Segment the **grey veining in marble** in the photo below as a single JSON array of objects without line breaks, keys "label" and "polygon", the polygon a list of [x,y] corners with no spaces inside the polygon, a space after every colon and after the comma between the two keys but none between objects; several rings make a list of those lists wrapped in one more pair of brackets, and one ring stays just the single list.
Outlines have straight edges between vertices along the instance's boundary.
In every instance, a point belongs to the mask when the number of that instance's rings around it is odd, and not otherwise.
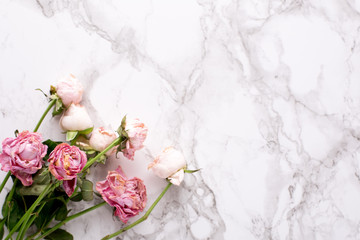
[{"label": "grey veining in marble", "polygon": [[[227,0],[169,1],[161,0],[145,1],[53,0],[19,1],[1,0],[0,5],[0,108],[1,138],[12,136],[14,129],[32,129],[46,106],[46,101],[36,88],[45,90],[61,76],[72,73],[80,79],[86,88],[83,104],[87,107],[96,125],[117,128],[124,114],[141,118],[150,129],[144,150],[138,152],[133,163],[123,158],[112,158],[105,166],[93,168],[93,180],[103,179],[108,171],[121,164],[129,176],[137,176],[143,178],[147,187],[150,204],[166,184],[146,170],[147,164],[166,146],[173,145],[183,152],[191,168],[202,168],[198,174],[186,175],[183,184],[170,190],[147,221],[122,235],[122,239],[336,239],[360,239],[360,169],[360,2],[355,0],[285,0]],[[98,239],[122,226],[113,216],[111,207],[104,207],[65,225],[77,239]],[[64,139],[57,124],[59,118],[47,118],[40,130],[47,138]],[[75,212],[88,206],[78,204],[73,206]]]}]

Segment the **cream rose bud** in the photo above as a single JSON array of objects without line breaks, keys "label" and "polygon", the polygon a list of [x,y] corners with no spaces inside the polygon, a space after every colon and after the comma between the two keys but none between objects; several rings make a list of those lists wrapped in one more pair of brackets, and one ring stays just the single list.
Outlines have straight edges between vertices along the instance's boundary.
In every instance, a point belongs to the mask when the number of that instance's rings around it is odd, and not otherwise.
[{"label": "cream rose bud", "polygon": [[58,95],[61,99],[63,104],[67,107],[72,103],[77,104],[82,100],[83,88],[79,80],[72,75],[70,73],[70,75],[58,81],[56,87],[56,91]]},{"label": "cream rose bud", "polygon": [[[111,144],[114,140],[118,138],[118,134],[114,131],[110,130],[107,130],[102,127],[98,128],[97,128],[94,130],[93,131],[89,141],[90,146],[97,151],[102,151]],[[111,149],[110,151],[106,152],[111,154],[113,152]]]},{"label": "cream rose bud", "polygon": [[148,169],[152,169],[155,175],[159,176],[161,178],[168,178],[173,184],[178,185],[181,183],[184,177],[184,169],[186,166],[186,162],[182,153],[176,150],[172,147],[167,147],[157,156],[153,162],[148,165]]},{"label": "cream rose bud", "polygon": [[61,128],[65,131],[80,131],[93,127],[93,124],[84,106],[82,106],[78,104],[71,104],[70,106],[60,119],[60,124]]}]

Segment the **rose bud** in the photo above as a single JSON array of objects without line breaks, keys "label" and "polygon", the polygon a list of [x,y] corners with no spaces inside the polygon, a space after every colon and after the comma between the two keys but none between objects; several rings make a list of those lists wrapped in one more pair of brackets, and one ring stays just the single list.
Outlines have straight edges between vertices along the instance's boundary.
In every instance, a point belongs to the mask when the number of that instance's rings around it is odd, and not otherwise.
[{"label": "rose bud", "polygon": [[76,78],[71,74],[70,75],[58,81],[56,87],[56,91],[58,95],[61,99],[63,104],[67,107],[72,103],[77,104],[82,100],[83,88],[79,80]]},{"label": "rose bud", "polygon": [[55,149],[51,152],[48,160],[49,164],[49,171],[54,175],[57,180],[63,180],[63,186],[65,191],[68,196],[71,196],[74,191],[76,185],[77,179],[77,175],[84,167],[87,161],[86,154],[77,147],[75,146],[71,146],[66,143],[62,143],[57,145]]},{"label": "rose bud", "polygon": [[111,206],[116,208],[114,215],[119,217],[120,220],[125,223],[132,217],[137,215],[145,208],[147,199],[146,188],[142,180],[138,178],[127,179],[120,166],[114,171],[109,171],[106,180],[97,182],[96,186],[96,190],[101,194],[103,199]]},{"label": "rose bud", "polygon": [[161,178],[167,178],[175,185],[180,185],[184,177],[184,169],[186,166],[186,162],[183,155],[172,147],[167,147],[157,156],[153,162],[148,165],[148,169],[152,169],[155,175]]},{"label": "rose bud", "polygon": [[143,148],[143,142],[145,141],[147,134],[148,129],[147,128],[138,118],[130,120],[126,120],[125,130],[128,136],[128,139],[126,143],[126,148],[122,150],[124,156],[131,160],[134,160],[134,156],[135,152],[136,151],[142,148]]},{"label": "rose bud", "polygon": [[60,124],[61,128],[65,131],[80,131],[93,127],[93,124],[84,106],[82,106],[78,104],[71,104],[70,106],[60,119]]},{"label": "rose bud", "polygon": [[40,169],[41,169],[44,162],[42,159],[44,158],[47,152],[47,146],[42,143],[42,138],[40,133],[35,133],[27,131],[23,131],[15,138],[6,138],[2,143],[2,147],[3,151],[0,155],[0,162],[2,166],[1,171],[9,171],[21,181],[24,186],[29,186],[33,183],[32,174],[36,173]]},{"label": "rose bud", "polygon": [[[118,138],[118,136],[116,132],[114,131],[107,130],[102,127],[98,128],[97,128],[94,130],[93,131],[89,141],[90,146],[95,150],[100,152],[102,151],[111,144],[114,140]],[[113,153],[116,149],[115,147],[107,152],[106,151],[106,155],[109,155]]]}]

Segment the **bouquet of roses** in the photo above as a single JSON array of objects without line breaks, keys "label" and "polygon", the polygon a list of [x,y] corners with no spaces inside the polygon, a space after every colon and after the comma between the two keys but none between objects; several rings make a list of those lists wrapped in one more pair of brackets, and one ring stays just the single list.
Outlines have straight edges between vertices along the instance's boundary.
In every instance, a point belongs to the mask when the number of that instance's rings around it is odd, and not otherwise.
[{"label": "bouquet of roses", "polygon": [[[57,82],[56,88],[51,85],[49,98],[49,105],[40,119],[33,132],[25,130],[21,132],[15,131],[15,137],[5,139],[2,143],[2,151],[0,155],[1,170],[8,172],[0,186],[0,193],[11,176],[13,182],[13,186],[7,195],[2,208],[2,218],[0,222],[0,238],[12,239],[15,234],[17,239],[73,239],[71,234],[60,228],[64,224],[91,211],[107,204],[114,208],[114,213],[125,225],[131,217],[138,215],[146,208],[147,198],[146,188],[142,180],[138,178],[127,178],[121,167],[109,172],[105,180],[97,182],[94,189],[93,184],[87,177],[91,166],[95,163],[104,163],[109,156],[121,152],[127,159],[134,160],[135,152],[141,149],[147,136],[148,128],[138,119],[131,119],[123,118],[119,127],[116,131],[101,127],[95,128],[84,106],[80,105],[82,99],[83,87],[75,77],[71,75]],[[158,197],[141,218],[112,234],[106,236],[102,239],[109,239],[133,227],[146,219],[171,185],[180,185],[186,173],[192,173],[198,170],[186,170],[186,163],[183,155],[172,147],[168,147],[147,166],[158,176],[167,180],[168,184]],[[43,141],[42,134],[37,132],[43,120],[52,108],[52,116],[61,114],[60,125],[66,134],[66,142],[54,141],[50,139]],[[77,202],[93,200],[94,196],[101,197],[104,201],[80,212],[70,215],[68,205],[69,201]]]}]

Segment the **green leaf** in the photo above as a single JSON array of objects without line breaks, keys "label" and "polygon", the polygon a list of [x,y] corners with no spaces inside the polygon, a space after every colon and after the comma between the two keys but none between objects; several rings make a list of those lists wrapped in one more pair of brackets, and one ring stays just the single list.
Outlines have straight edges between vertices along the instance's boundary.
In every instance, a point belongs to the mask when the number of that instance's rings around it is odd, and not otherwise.
[{"label": "green leaf", "polygon": [[39,88],[35,89],[36,90],[42,92],[45,97],[48,97],[48,95],[43,92],[45,91],[43,91]]},{"label": "green leaf", "polygon": [[94,150],[87,150],[85,151],[87,155],[92,155],[96,153],[96,151]]},{"label": "green leaf", "polygon": [[[52,233],[45,237],[44,239],[53,240],[73,240],[73,236],[68,232],[62,229],[58,229],[56,230]],[[48,228],[47,230],[49,230]]]},{"label": "green leaf", "polygon": [[31,186],[27,187],[24,186],[16,190],[18,191],[17,193],[22,196],[39,196],[44,190],[47,186],[48,185],[32,184]]},{"label": "green leaf", "polygon": [[64,109],[63,103],[62,102],[60,98],[56,95],[52,95],[52,97],[51,95],[52,99],[56,99],[55,106],[52,113],[52,116],[55,116],[61,114]]},{"label": "green leaf", "polygon": [[34,222],[38,229],[40,229],[47,225],[53,218],[53,217],[57,215],[59,210],[64,206],[66,207],[63,197],[58,197],[58,198],[50,200],[47,202],[38,215]]},{"label": "green leaf", "polygon": [[46,185],[50,183],[51,177],[47,168],[43,168],[39,170],[33,178],[33,184],[38,185]]},{"label": "green leaf", "polygon": [[8,215],[8,219],[6,226],[7,224],[8,229],[12,229],[17,223],[21,218],[24,213],[25,215],[25,212],[19,205],[17,201],[12,201],[12,203],[10,207],[10,212]]},{"label": "green leaf", "polygon": [[67,216],[68,212],[67,207],[64,203],[58,210],[55,216],[55,220],[59,221],[63,221]]},{"label": "green leaf", "polygon": [[84,130],[79,131],[79,135],[80,134],[86,135],[89,134],[93,131],[93,127],[89,128],[88,128]]},{"label": "green leaf", "polygon": [[83,200],[82,193],[80,192],[78,193],[77,193],[69,199],[72,201],[77,202],[78,202],[82,200]]},{"label": "green leaf", "polygon": [[63,142],[56,141],[58,142],[54,141],[50,140],[52,139],[48,139],[42,143],[48,146],[47,152],[47,156],[48,155],[54,150],[56,146],[62,143]]},{"label": "green leaf", "polygon": [[81,190],[82,196],[84,201],[89,201],[93,200],[93,183],[90,181],[86,179],[83,179],[82,185],[81,186]]},{"label": "green leaf", "polygon": [[10,193],[8,193],[5,199],[4,203],[2,207],[2,214],[3,218],[5,216],[7,216],[9,209],[9,204],[6,202],[8,202],[9,194]]},{"label": "green leaf", "polygon": [[14,132],[15,137],[17,137],[19,133],[19,132],[17,128]]},{"label": "green leaf", "polygon": [[187,173],[194,173],[199,171],[202,169],[191,170],[185,169],[184,172]]},{"label": "green leaf", "polygon": [[79,133],[78,131],[68,131],[66,134],[66,141],[71,141],[75,139]]}]

